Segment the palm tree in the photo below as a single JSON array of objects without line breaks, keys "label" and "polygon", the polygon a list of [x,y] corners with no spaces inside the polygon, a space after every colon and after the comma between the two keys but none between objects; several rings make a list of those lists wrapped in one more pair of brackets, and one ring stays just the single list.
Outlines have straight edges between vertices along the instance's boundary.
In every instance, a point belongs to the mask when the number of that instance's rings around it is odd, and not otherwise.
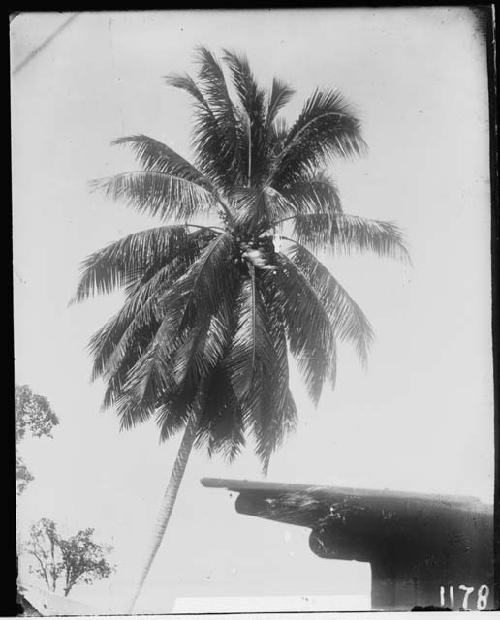
[{"label": "palm tree", "polygon": [[[162,504],[152,546],[134,598],[133,607],[162,540],[191,449],[194,445],[233,460],[241,449],[247,434],[251,434],[266,471],[270,456],[296,423],[297,409],[289,387],[288,352],[295,357],[313,403],[318,403],[325,382],[336,383],[336,341],[350,341],[364,362],[373,335],[368,320],[354,300],[313,254],[318,247],[336,252],[369,251],[392,257],[408,258],[401,234],[395,225],[344,214],[337,189],[325,169],[331,156],[354,157],[364,148],[358,119],[338,91],[318,89],[307,99],[296,121],[290,127],[278,114],[295,93],[288,85],[275,78],[268,93],[257,84],[246,58],[229,51],[223,53],[224,66],[205,48],[197,49],[198,81],[186,74],[166,77],[167,83],[188,93],[194,99],[194,166],[165,144],[141,134],[115,140],[134,149],[142,170],[124,173],[92,182],[111,199],[122,199],[140,211],[159,217],[168,224],[127,236],[90,255],[84,262],[75,301],[121,288],[126,292],[123,307],[91,339],[89,347],[93,357],[93,378],[102,377],[108,383],[103,406],[114,406],[123,429],[155,418],[163,441],[182,429],[184,433]],[[293,239],[283,235],[284,251],[279,251],[274,242],[284,227],[293,230]]]}]

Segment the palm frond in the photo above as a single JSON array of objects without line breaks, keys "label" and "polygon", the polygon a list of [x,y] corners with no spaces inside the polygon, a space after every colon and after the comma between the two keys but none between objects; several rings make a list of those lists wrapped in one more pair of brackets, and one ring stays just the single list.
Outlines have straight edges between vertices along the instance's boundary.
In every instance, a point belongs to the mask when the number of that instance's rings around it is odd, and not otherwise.
[{"label": "palm frond", "polygon": [[283,150],[289,131],[288,125],[286,119],[282,117],[278,117],[268,128],[268,144],[271,154],[271,161]]},{"label": "palm frond", "polygon": [[257,454],[261,459],[263,466],[263,473],[267,474],[270,461],[272,455],[281,445],[286,437],[296,429],[297,421],[297,406],[290,390],[288,387],[283,391],[284,397],[283,402],[279,408],[271,409],[268,422],[262,429],[258,436],[257,445]]},{"label": "palm frond", "polygon": [[[355,346],[357,353],[363,364],[366,363],[368,351],[373,339],[373,331],[369,322],[359,306],[328,270],[314,255],[301,245],[295,244],[288,249],[288,253],[293,263],[304,276],[310,284],[327,313],[328,317],[336,338],[350,342]],[[334,377],[335,371],[334,367],[332,371]]]},{"label": "palm frond", "polygon": [[234,250],[232,235],[225,233],[215,238],[205,247],[200,256],[193,264],[187,273],[174,282],[160,303],[163,319],[143,358],[129,374],[126,390],[133,395],[132,399],[139,407],[152,392],[150,385],[150,380],[156,385],[162,372],[167,369],[165,383],[171,388],[170,380],[173,374],[171,362],[172,355],[181,343],[184,330],[193,328],[200,319],[215,313],[234,281],[235,274],[232,258]]},{"label": "palm frond", "polygon": [[243,282],[237,301],[237,310],[238,322],[231,346],[226,359],[226,368],[230,374],[231,382],[239,400],[245,399],[249,394],[254,377],[257,372],[261,359],[265,359],[269,351],[269,335],[265,326],[265,311],[260,293],[256,288],[254,268],[250,268],[250,277]]},{"label": "palm frond", "polygon": [[221,233],[206,246],[198,259],[186,276],[187,280],[191,282],[191,290],[183,322],[182,327],[199,314],[215,313],[228,291],[232,289],[237,275],[236,269],[233,261],[236,255],[235,239],[231,233]]},{"label": "palm frond", "polygon": [[76,303],[99,294],[108,294],[117,289],[125,286],[135,279],[138,272],[142,274],[148,268],[164,265],[179,255],[192,253],[192,242],[185,226],[162,226],[131,234],[88,256],[83,262],[81,268],[82,273],[75,296],[70,303]]},{"label": "palm frond", "polygon": [[[160,271],[167,268],[163,273],[172,281],[187,271],[189,267],[200,254],[205,247],[216,237],[220,229],[216,230],[212,228],[201,226],[196,226],[196,231],[188,233],[185,245],[174,254],[167,255],[162,258],[160,254],[158,261],[149,261],[143,268],[139,268],[132,270],[127,274],[126,283],[124,288],[127,298],[134,297],[139,300],[147,293],[147,289],[153,287],[155,278],[160,275]],[[192,228],[192,224],[187,224],[186,229]]]},{"label": "palm frond", "polygon": [[217,120],[221,121],[221,126],[234,131],[235,127],[235,108],[229,92],[223,70],[217,59],[207,48],[200,46],[197,51],[197,57],[200,69],[199,72],[199,79],[202,86],[204,97]]},{"label": "palm frond", "polygon": [[[230,235],[220,235],[205,250],[190,271],[173,285],[166,298],[162,300],[164,318],[148,350],[148,354],[135,373],[130,374],[126,388],[131,393],[132,415],[135,408],[150,398],[149,394],[160,391],[162,400],[158,419],[161,429],[161,437],[165,439],[185,422],[187,411],[197,395],[200,383],[210,378],[210,373],[221,357],[227,345],[228,333],[227,323],[228,309],[233,302],[235,280],[230,255],[233,250]],[[158,386],[158,375],[162,371],[167,378],[163,385]]]},{"label": "palm frond", "polygon": [[144,407],[136,407],[133,412],[124,410],[123,404],[129,396],[126,388],[130,372],[137,366],[147,348],[159,325],[154,318],[145,325],[134,330],[134,338],[124,352],[119,364],[111,372],[107,359],[116,354],[116,348],[113,344],[123,329],[123,325],[108,324],[109,329],[102,336],[102,343],[99,350],[102,360],[96,357],[94,361],[94,375],[97,376],[96,368],[100,364],[103,369],[100,374],[105,371],[107,387],[102,405],[104,409],[114,406],[120,418],[120,428],[130,428],[136,424],[146,421],[150,416],[153,410],[150,402],[146,402]]},{"label": "palm frond", "polygon": [[240,154],[240,164],[242,172],[245,172],[246,186],[259,185],[267,173],[269,164],[268,159],[266,121],[266,98],[264,90],[259,87],[250,68],[247,58],[228,50],[224,50],[224,59],[231,72],[233,84],[239,100],[241,107],[244,112],[244,117],[241,124],[247,131],[241,131],[240,140],[241,147]]},{"label": "palm frond", "polygon": [[203,378],[209,373],[212,367],[211,360],[203,355],[205,344],[208,337],[208,329],[211,319],[210,315],[206,315],[198,320],[196,325],[185,331],[183,336],[172,353],[170,361],[172,376],[176,386],[175,391],[175,395],[181,396],[183,401],[188,405],[192,403],[198,392],[198,386]]},{"label": "palm frond", "polygon": [[129,145],[134,152],[142,166],[143,170],[171,174],[195,183],[212,193],[213,189],[210,180],[199,171],[189,162],[164,143],[144,135],[135,135],[116,139],[111,143],[115,145]]},{"label": "palm frond", "polygon": [[187,92],[200,104],[204,107],[208,107],[201,91],[193,78],[189,74],[185,73],[186,74],[171,74],[163,77],[167,84],[175,88],[181,89]]},{"label": "palm frond", "polygon": [[237,399],[242,410],[242,417],[244,426],[252,430],[258,439],[259,420],[264,418],[269,410],[271,393],[273,388],[272,380],[273,376],[273,351],[271,337],[268,329],[266,311],[262,295],[255,276],[255,271],[251,269],[251,276],[243,281],[236,307],[237,325],[230,347],[224,361],[224,367],[229,377]]},{"label": "palm frond", "polygon": [[335,352],[335,338],[327,311],[316,291],[304,275],[292,261],[281,253],[274,271],[267,273],[266,278],[273,278],[274,286],[279,289],[282,306],[282,313],[287,332],[291,352],[296,358],[310,396],[316,405],[322,392],[324,382],[328,375],[332,357]]},{"label": "palm frond", "polygon": [[268,215],[267,220],[268,228],[274,227],[278,225],[283,221],[290,219],[291,215],[297,213],[297,204],[293,202],[281,192],[270,186],[267,186],[262,190],[267,198],[267,213]]},{"label": "palm frond", "polygon": [[190,331],[184,343],[176,351],[172,361],[178,387],[165,406],[161,407],[157,421],[161,429],[161,440],[166,439],[180,428],[185,420],[186,410],[194,400],[200,384],[206,385],[204,401],[197,434],[197,447],[207,446],[209,454],[220,451],[226,459],[233,460],[244,442],[240,407],[223,366],[223,359],[230,343],[235,324],[233,309],[238,288],[228,288],[215,314],[204,318]]},{"label": "palm frond", "polygon": [[322,172],[309,175],[309,178],[292,183],[286,188],[279,191],[269,186],[264,188],[268,198],[268,206],[267,210],[269,226],[274,227],[299,215],[309,213],[335,214],[343,212],[338,191],[334,183]]},{"label": "palm frond", "polygon": [[289,388],[288,350],[285,327],[281,312],[276,305],[278,301],[273,293],[272,287],[266,286],[266,279],[261,277],[261,288],[266,310],[267,325],[271,338],[272,348],[271,365],[266,368],[267,396],[264,409],[260,411],[260,415],[254,415],[252,422],[252,428],[256,441],[256,451],[263,464],[264,471],[266,473],[272,453],[278,449],[286,435],[295,429],[297,418],[297,411],[295,402]]},{"label": "palm frond", "polygon": [[[176,324],[180,319],[189,288],[179,293],[174,300],[169,295],[172,283],[166,281],[157,288],[135,314],[130,307],[135,303],[134,299],[128,300],[117,315],[100,331],[91,340],[90,347],[94,356],[93,379],[104,374],[109,387],[105,397],[104,407],[119,404],[118,412],[122,419],[122,423],[127,429],[138,421],[142,421],[141,406],[145,407],[148,417],[155,406],[155,398],[167,391],[171,392],[174,386],[168,362],[179,341],[175,331]],[[158,331],[161,326],[165,333],[167,322],[170,328],[170,341],[158,339]],[[166,300],[173,302],[167,305]]]},{"label": "palm frond", "polygon": [[165,402],[159,402],[154,412],[155,421],[160,431],[160,442],[166,442],[177,433],[185,428],[188,418],[190,410],[187,403],[174,393],[167,398]]},{"label": "palm frond", "polygon": [[235,188],[232,197],[232,202],[235,230],[240,231],[245,236],[258,234],[268,229],[271,221],[275,214],[272,202],[269,197],[268,188],[240,187],[242,188]]},{"label": "palm frond", "polygon": [[[188,235],[183,251],[175,254],[173,258],[166,253],[166,257],[158,262],[150,262],[145,272],[139,270],[132,281],[128,296],[120,310],[112,319],[91,338],[89,348],[94,360],[92,380],[104,374],[109,378],[113,376],[121,364],[129,349],[133,349],[139,344],[138,356],[153,337],[163,318],[163,299],[173,283],[186,273],[207,244],[213,239],[213,235],[207,235],[206,229]],[[150,337],[145,340],[144,332]]]},{"label": "palm frond", "polygon": [[316,213],[337,214],[342,213],[342,207],[338,189],[335,184],[324,171],[307,171],[301,178],[280,191],[284,198],[290,203],[294,205],[294,210],[290,214]]},{"label": "palm frond", "polygon": [[202,415],[200,420],[196,445],[200,448],[206,446],[209,456],[216,453],[221,454],[227,461],[232,462],[245,444],[245,431],[242,411],[230,380],[223,364],[219,364],[214,370],[210,378],[210,382],[207,386],[207,397]]},{"label": "palm frond", "polygon": [[278,308],[267,303],[266,298],[269,294],[264,281],[252,268],[249,278],[243,282],[237,310],[238,320],[231,347],[224,361],[224,367],[228,374],[237,400],[241,409],[241,418],[238,417],[235,431],[239,439],[244,428],[250,430],[255,439],[256,452],[266,469],[272,452],[278,447],[284,435],[294,427],[296,412],[295,405],[288,386],[289,376],[288,371],[287,348],[284,326],[280,321],[280,312]]},{"label": "palm frond", "polygon": [[222,70],[213,55],[202,47],[198,49],[198,61],[201,66],[200,75],[200,86],[188,75],[181,76],[177,75],[166,76],[167,83],[188,92],[196,100],[193,141],[197,156],[197,164],[200,169],[217,187],[219,191],[228,192],[239,177],[238,155],[240,148],[238,141],[238,125],[237,116],[230,99]]},{"label": "palm frond", "polygon": [[[207,48],[199,46],[197,57],[200,68],[199,78],[205,99],[217,124],[219,131],[223,137],[222,143],[224,151],[219,153],[219,158],[223,157],[235,175],[241,172],[239,168],[240,147],[239,138],[241,131],[238,114],[230,95],[222,67],[214,56]],[[206,122],[207,118],[199,118]],[[212,167],[215,162],[210,162]]]},{"label": "palm frond", "polygon": [[186,338],[176,349],[172,357],[172,372],[177,385],[177,393],[185,403],[192,403],[198,391],[199,385],[208,381],[212,372],[218,363],[221,362],[229,344],[232,333],[232,308],[235,302],[236,288],[236,280],[232,280],[220,292],[217,310],[212,314],[208,312],[204,315],[199,316],[195,326],[187,331]]},{"label": "palm frond", "polygon": [[233,224],[240,230],[245,230],[246,234],[257,233],[262,233],[300,214],[309,212],[316,213],[341,213],[340,199],[335,185],[319,174],[308,182],[295,183],[286,190],[278,191],[272,187],[268,186],[256,188],[235,188],[232,196],[233,218]]},{"label": "palm frond", "polygon": [[211,361],[212,369],[206,380],[207,389],[203,412],[199,424],[197,439],[196,443],[197,447],[206,446],[209,456],[215,453],[219,453],[230,462],[234,460],[245,443],[243,412],[235,392],[226,368],[226,359],[237,325],[237,317],[235,311],[237,304],[237,299],[241,292],[241,282],[239,281],[222,302],[216,315],[212,317],[204,347],[203,355],[207,356]]},{"label": "palm frond", "polygon": [[105,374],[108,379],[118,371],[118,365],[122,363],[123,359],[130,350],[137,347],[139,341],[144,339],[139,337],[145,327],[152,336],[158,327],[157,320],[156,304],[168,285],[164,284],[137,309],[135,299],[129,300],[125,303],[117,314],[113,317],[91,337],[88,347],[93,357],[92,382]]},{"label": "palm frond", "polygon": [[129,429],[148,420],[156,411],[163,395],[168,395],[175,390],[175,386],[166,357],[157,355],[157,347],[156,342],[153,346],[149,346],[143,354],[139,357],[134,365],[129,368],[119,393],[113,404],[120,419],[120,428]]},{"label": "palm frond", "polygon": [[271,175],[271,183],[276,189],[280,189],[300,177],[304,170],[326,164],[331,156],[338,156],[347,157],[359,154],[365,146],[360,134],[360,123],[340,93],[332,90],[321,90],[317,89],[306,101],[301,113],[289,132],[282,151],[278,158]]},{"label": "palm frond", "polygon": [[341,254],[349,254],[353,252],[373,252],[379,256],[402,260],[411,264],[410,256],[405,244],[403,234],[399,228],[391,222],[367,219],[342,213],[314,213],[297,215],[294,220],[294,232],[298,241],[314,250],[322,248]]},{"label": "palm frond", "polygon": [[140,171],[123,173],[105,178],[93,180],[90,185],[93,190],[102,191],[107,198],[114,200],[123,200],[128,204],[136,208],[139,212],[148,213],[153,216],[159,216],[165,221],[171,220],[184,222],[194,215],[206,213],[217,206],[217,202],[212,193],[205,188],[190,180],[168,173],[152,171]]},{"label": "palm frond", "polygon": [[[142,345],[138,352],[138,358],[154,337],[163,320],[164,307],[163,302],[168,293],[168,289],[172,284],[172,278],[170,265],[159,272],[133,297],[126,302],[123,308],[132,319],[127,322],[124,318],[124,328],[115,337],[112,350],[109,354],[99,356],[95,355],[95,362],[99,361],[99,367],[94,363],[94,377],[104,374],[108,377],[114,375],[119,369],[129,350],[137,346],[138,334],[147,329],[149,339],[142,339]],[[182,265],[182,272],[185,272],[186,265]]]},{"label": "palm frond", "polygon": [[292,98],[296,91],[282,81],[274,77],[273,79],[271,90],[267,102],[266,119],[265,124],[267,128],[270,128],[278,113]]},{"label": "palm frond", "polygon": [[243,108],[249,117],[252,123],[261,121],[264,117],[265,92],[257,84],[246,57],[229,50],[224,50],[224,59],[232,73],[233,84],[241,104]]}]

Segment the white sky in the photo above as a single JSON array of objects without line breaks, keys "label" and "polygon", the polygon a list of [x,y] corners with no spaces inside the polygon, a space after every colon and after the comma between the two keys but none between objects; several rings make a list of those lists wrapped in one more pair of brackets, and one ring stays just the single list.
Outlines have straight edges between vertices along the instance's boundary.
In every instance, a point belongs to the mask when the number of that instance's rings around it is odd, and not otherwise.
[{"label": "white sky", "polygon": [[[132,168],[132,158],[108,143],[116,137],[138,133],[151,135],[189,156],[190,109],[187,95],[163,85],[162,75],[190,70],[195,45],[243,50],[263,85],[279,75],[298,90],[287,114],[291,120],[315,86],[338,87],[359,111],[370,152],[361,160],[337,163],[333,168],[348,213],[396,221],[406,232],[414,267],[366,256],[324,260],[366,312],[378,336],[365,372],[351,351],[342,346],[336,392],[326,391],[317,410],[313,410],[296,375],[291,380],[302,423],[270,464],[268,480],[465,494],[492,502],[493,470],[493,410],[491,350],[487,83],[484,52],[471,15],[466,8],[204,12],[84,13],[12,78],[15,325],[16,380],[47,396],[61,421],[52,438],[25,444],[26,461],[36,478],[19,501],[19,539],[33,520],[51,516],[70,530],[94,525],[103,540],[112,540],[117,571],[113,578],[94,586],[75,587],[74,597],[104,610],[121,611],[139,570],[179,439],[160,446],[154,424],[120,434],[113,412],[99,412],[104,386],[89,383],[91,361],[84,348],[91,334],[120,306],[120,294],[70,308],[66,306],[76,287],[79,263],[86,255],[125,234],[154,225],[154,221],[88,192],[87,180]],[[228,492],[203,488],[198,481],[204,476],[260,479],[260,466],[249,448],[233,466],[193,453],[168,533],[137,606],[137,611],[164,613],[178,596],[349,595],[369,593],[370,575],[367,565],[318,559],[308,550],[306,530],[237,515]],[[53,14],[21,14],[11,24],[14,67],[68,16]]]}]

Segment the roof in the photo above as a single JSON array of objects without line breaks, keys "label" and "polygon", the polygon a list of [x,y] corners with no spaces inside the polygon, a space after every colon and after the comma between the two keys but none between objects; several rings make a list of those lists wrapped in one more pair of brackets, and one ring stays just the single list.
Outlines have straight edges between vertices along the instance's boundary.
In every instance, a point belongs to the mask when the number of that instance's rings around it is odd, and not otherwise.
[{"label": "roof", "polygon": [[69,616],[96,615],[99,611],[91,607],[67,597],[60,596],[31,584],[29,585],[24,585],[23,594],[25,600],[43,616]]},{"label": "roof", "polygon": [[248,495],[257,495],[268,498],[285,497],[296,495],[308,496],[319,501],[329,502],[356,498],[366,503],[384,504],[385,508],[394,504],[441,506],[488,514],[493,512],[493,507],[482,503],[478,498],[471,496],[463,496],[409,492],[385,489],[373,489],[305,484],[298,484],[210,478],[204,478],[200,481],[204,487],[223,488]]},{"label": "roof", "polygon": [[[391,562],[398,555],[402,562],[410,563],[425,556],[438,555],[444,559],[452,553],[457,556],[473,550],[473,555],[489,566],[490,559],[488,550],[492,548],[493,524],[493,506],[486,505],[474,497],[416,493],[398,491],[300,484],[289,484],[205,478],[201,482],[205,487],[222,488],[239,493],[234,505],[238,513],[290,524],[311,528],[310,546],[315,553],[330,553],[333,548],[336,558],[348,559],[381,558],[390,549]],[[315,539],[319,534],[324,550],[319,549]]]},{"label": "roof", "polygon": [[437,594],[442,583],[468,584],[477,589],[481,584],[493,583],[493,506],[484,504],[476,497],[405,492],[401,491],[315,485],[244,481],[205,478],[201,481],[205,487],[222,488],[239,493],[234,504],[237,513],[310,528],[309,545],[312,552],[322,558],[370,562],[372,574],[372,605],[379,609],[394,608],[409,609],[416,605],[438,605]]}]

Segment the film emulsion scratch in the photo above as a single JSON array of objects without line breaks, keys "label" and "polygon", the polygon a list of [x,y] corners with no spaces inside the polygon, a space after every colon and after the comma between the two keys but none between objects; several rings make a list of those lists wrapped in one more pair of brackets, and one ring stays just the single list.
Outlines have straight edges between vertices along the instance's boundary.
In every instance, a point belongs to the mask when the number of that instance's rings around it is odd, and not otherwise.
[{"label": "film emulsion scratch", "polygon": [[491,314],[489,110],[491,106],[492,7],[482,6],[361,9],[19,13],[11,16],[14,263],[17,538],[19,615],[213,614],[348,611],[491,610],[498,606],[494,567],[494,421]]}]

